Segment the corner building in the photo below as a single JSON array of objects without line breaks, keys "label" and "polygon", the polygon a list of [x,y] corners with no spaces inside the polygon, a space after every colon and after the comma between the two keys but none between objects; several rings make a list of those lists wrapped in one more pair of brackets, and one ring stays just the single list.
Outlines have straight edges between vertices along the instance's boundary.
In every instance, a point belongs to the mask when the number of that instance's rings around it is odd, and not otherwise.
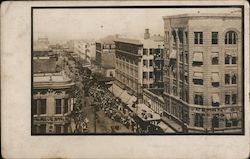
[{"label": "corner building", "polygon": [[240,14],[199,14],[187,14],[172,16],[167,16],[163,17],[164,23],[165,42],[164,67],[164,93],[163,97],[165,102],[164,115],[174,120],[184,126],[188,132],[203,132],[207,133],[222,132],[242,132],[243,89],[242,91],[243,79],[242,74],[243,70],[242,65],[243,61],[242,56],[242,23]]}]

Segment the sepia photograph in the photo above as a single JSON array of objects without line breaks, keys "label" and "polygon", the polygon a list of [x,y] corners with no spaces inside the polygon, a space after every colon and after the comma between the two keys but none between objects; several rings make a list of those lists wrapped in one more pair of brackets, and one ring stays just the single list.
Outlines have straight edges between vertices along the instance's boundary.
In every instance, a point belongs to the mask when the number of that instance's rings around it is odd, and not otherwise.
[{"label": "sepia photograph", "polygon": [[210,135],[217,134],[228,135],[233,134],[244,135],[244,19],[244,10],[242,6],[204,7],[177,7],[163,6],[159,8],[153,7],[128,7],[124,6],[112,7],[32,7],[31,37],[32,41],[31,56],[32,75],[31,84],[32,91],[31,100],[31,135],[190,135]]}]

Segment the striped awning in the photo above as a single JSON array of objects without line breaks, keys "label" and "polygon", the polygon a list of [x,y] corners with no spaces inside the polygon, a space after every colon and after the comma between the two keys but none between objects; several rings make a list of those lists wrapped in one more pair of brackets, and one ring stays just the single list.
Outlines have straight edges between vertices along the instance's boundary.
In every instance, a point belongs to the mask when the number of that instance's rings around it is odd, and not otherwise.
[{"label": "striped awning", "polygon": [[176,59],[176,50],[172,50],[172,52],[170,54],[170,59]]},{"label": "striped awning", "polygon": [[217,53],[212,53],[212,58],[217,57],[220,55]]},{"label": "striped awning", "polygon": [[212,99],[213,103],[220,103],[220,99],[218,94],[212,94]]},{"label": "striped awning", "polygon": [[203,73],[201,73],[195,72],[193,76],[193,79],[203,79]]},{"label": "striped awning", "polygon": [[212,82],[219,82],[220,81],[219,74],[217,73],[212,73]]},{"label": "striped awning", "polygon": [[198,52],[194,53],[193,61],[198,62],[203,62],[203,54],[201,53],[196,53]]}]

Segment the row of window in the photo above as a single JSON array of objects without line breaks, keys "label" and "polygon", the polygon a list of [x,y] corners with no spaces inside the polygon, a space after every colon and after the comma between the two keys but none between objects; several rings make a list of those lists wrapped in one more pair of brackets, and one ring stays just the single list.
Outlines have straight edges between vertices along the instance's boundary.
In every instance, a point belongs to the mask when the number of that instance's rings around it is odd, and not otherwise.
[{"label": "row of window", "polygon": [[143,66],[148,67],[154,66],[153,65],[153,60],[143,60]]},{"label": "row of window", "polygon": [[[234,31],[230,31],[226,33],[224,40],[225,44],[236,44],[237,39],[237,35]],[[203,44],[203,32],[194,32],[194,44]],[[211,35],[211,44],[218,44],[218,32],[212,32]]]},{"label": "row of window", "polygon": [[[237,75],[233,73],[234,74],[225,74],[224,79],[225,85],[236,84],[237,84]],[[193,76],[193,84],[198,85],[203,85],[203,73],[199,72],[200,73],[196,72],[195,72]],[[213,87],[217,87],[221,84],[220,83],[219,73],[212,73],[212,77],[211,80],[212,80],[211,84]]]},{"label": "row of window", "polygon": [[[233,104],[237,104],[237,94],[226,93],[224,97],[225,99],[225,103],[226,105]],[[201,93],[197,93],[195,94],[194,95],[194,104],[197,105],[203,105],[203,94]],[[211,105],[214,106],[219,106],[220,104],[220,99],[218,94],[216,93],[214,94],[212,94],[211,99],[212,97],[212,101]]]},{"label": "row of window", "polygon": [[[196,113],[195,116],[194,121],[194,125],[197,127],[203,127],[204,125],[204,118],[203,114],[200,114]],[[226,119],[225,122],[225,126],[227,127],[238,126],[239,120],[235,119],[231,119],[231,120]],[[219,118],[215,116],[212,119],[212,128],[219,128],[220,124],[219,126]]]},{"label": "row of window", "polygon": [[[68,133],[69,131],[68,132],[69,126],[69,124],[63,124],[65,125],[61,124],[55,124],[54,126],[54,130],[52,129],[53,127],[51,128],[50,129],[51,125],[49,128],[49,132],[48,130],[49,133],[54,133],[58,134],[63,133]],[[38,126],[39,125],[35,125],[33,129],[34,133],[39,133],[43,134],[47,133],[46,128],[46,124],[41,124]]]},{"label": "row of window", "polygon": [[153,72],[148,72],[150,73],[146,72],[143,72],[143,79],[146,79],[151,78],[149,79],[153,78]]},{"label": "row of window", "polygon": [[[195,52],[194,55],[193,62],[193,66],[199,66],[203,65],[203,53],[201,52]],[[237,59],[236,55],[232,55],[226,54],[225,57],[225,63],[226,65],[231,64],[237,64]],[[215,52],[213,52],[212,55],[211,59],[211,63],[212,65],[216,65],[219,64],[219,53]]]},{"label": "row of window", "polygon": [[[41,114],[46,114],[47,112],[47,103],[46,99],[34,99],[33,102],[33,113],[34,115]],[[56,104],[55,109],[55,114],[60,114],[69,112],[68,111],[68,100],[66,97],[64,100],[64,105],[62,105],[62,99],[57,99],[55,100]]]}]

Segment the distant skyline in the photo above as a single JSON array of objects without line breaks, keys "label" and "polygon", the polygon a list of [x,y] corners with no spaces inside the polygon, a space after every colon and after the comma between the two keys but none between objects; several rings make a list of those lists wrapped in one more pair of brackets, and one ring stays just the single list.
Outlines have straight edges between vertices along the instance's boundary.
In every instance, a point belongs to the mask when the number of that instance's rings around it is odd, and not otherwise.
[{"label": "distant skyline", "polygon": [[188,9],[184,8],[168,9],[138,9],[135,8],[131,9],[39,9],[35,9],[33,13],[33,19],[34,41],[39,37],[44,36],[48,37],[50,42],[69,40],[91,39],[96,40],[104,37],[108,35],[120,34],[135,38],[138,37],[143,37],[145,29],[148,28],[151,35],[158,34],[163,35],[164,29],[163,21],[162,17],[172,15],[192,13],[231,13],[229,12],[240,10],[239,8],[207,8]]}]

